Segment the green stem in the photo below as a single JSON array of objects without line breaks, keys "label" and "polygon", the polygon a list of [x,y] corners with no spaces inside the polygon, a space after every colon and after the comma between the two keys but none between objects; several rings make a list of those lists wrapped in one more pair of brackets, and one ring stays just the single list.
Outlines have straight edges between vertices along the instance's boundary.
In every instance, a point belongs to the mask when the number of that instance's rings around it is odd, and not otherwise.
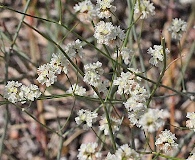
[{"label": "green stem", "polygon": [[105,113],[109,128],[109,133],[111,137],[112,145],[113,145],[114,153],[116,150],[116,145],[114,136],[112,128],[112,126],[108,111],[106,105],[104,101],[101,97],[101,96],[95,87],[92,86],[93,90],[95,91],[99,98],[103,106]]},{"label": "green stem", "polygon": [[182,50],[180,40],[178,43],[179,52],[180,60],[180,65],[181,65],[180,69],[181,77],[182,91],[186,91],[185,87],[184,74],[182,67],[183,67],[182,55],[181,54]]},{"label": "green stem", "polygon": [[59,24],[60,24],[64,23],[62,21],[62,4],[61,0],[58,0],[58,4],[59,12]]},{"label": "green stem", "polygon": [[[187,69],[187,68],[192,57],[194,53],[195,47],[195,42],[193,42],[191,48],[190,49],[190,53],[189,51],[188,56],[185,62],[186,63],[183,63],[182,67],[181,65],[182,69],[182,73],[184,74]],[[182,79],[182,77],[179,77],[178,82],[177,80],[176,86],[177,86],[181,83]]]},{"label": "green stem", "polygon": [[24,112],[29,116],[43,127],[52,132],[53,133],[54,133],[63,138],[64,138],[63,135],[62,135],[56,131],[54,130],[53,130],[47,126],[43,124],[32,115],[27,111],[23,108],[20,107],[16,105],[15,106],[20,109]]},{"label": "green stem", "polygon": [[[13,49],[13,47],[15,44],[17,38],[20,30],[25,17],[25,14],[23,14],[22,19],[19,24],[17,28],[16,32],[14,36],[13,41],[10,48]],[[25,7],[24,12],[25,13],[26,13],[29,6],[31,0],[28,0]]]},{"label": "green stem", "polygon": [[[60,141],[58,148],[57,160],[60,160],[61,156],[61,154],[63,146],[64,141],[64,137],[58,137],[60,138],[59,142]],[[59,131],[61,135],[63,134],[61,128],[61,126],[59,118],[57,116],[58,125]]]},{"label": "green stem", "polygon": [[154,86],[149,98],[146,105],[147,105],[148,108],[150,103],[152,99],[152,98],[154,95],[157,89],[160,85],[162,79],[166,70],[166,56],[165,45],[165,41],[164,36],[161,40],[161,44],[163,48],[163,58],[164,56],[163,63],[163,67],[162,71],[158,80]]}]

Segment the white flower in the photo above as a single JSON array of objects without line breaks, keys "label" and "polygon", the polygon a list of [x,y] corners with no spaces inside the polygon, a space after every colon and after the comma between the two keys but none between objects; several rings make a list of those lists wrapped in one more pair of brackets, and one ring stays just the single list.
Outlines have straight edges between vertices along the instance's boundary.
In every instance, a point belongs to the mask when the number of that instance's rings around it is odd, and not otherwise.
[{"label": "white flower", "polygon": [[101,21],[100,22],[96,24],[95,28],[94,37],[98,40],[96,41],[100,44],[104,44],[112,47],[120,46],[125,37],[124,31],[118,26],[113,26],[111,22],[107,22]]},{"label": "white flower", "polygon": [[106,160],[118,160],[118,159],[115,154],[111,154],[109,151],[105,159]]},{"label": "white flower", "polygon": [[186,127],[187,127],[194,130],[195,132],[195,112],[187,112],[187,116],[186,116],[189,120],[186,121]]},{"label": "white flower", "polygon": [[[109,84],[109,80],[105,79],[106,80],[100,80],[96,87],[98,92],[103,96],[106,96],[108,92],[107,86],[108,88]],[[94,91],[93,97],[96,98],[98,98],[98,96],[96,92]]]},{"label": "white flower", "polygon": [[164,130],[166,131],[162,131],[161,134],[160,134],[158,139],[156,140],[155,145],[160,147],[160,150],[162,150],[166,153],[170,151],[171,151],[179,145],[174,141],[178,138],[176,138],[174,133],[173,135],[170,131],[171,130]]},{"label": "white flower", "polygon": [[136,14],[140,14],[142,16],[139,18],[144,19],[145,19],[151,15],[155,15],[155,6],[154,8],[153,3],[149,3],[151,2],[147,0],[140,0],[136,2],[134,9],[134,11]]},{"label": "white flower", "polygon": [[41,95],[41,91],[40,93],[38,86],[31,84],[30,86],[26,86],[21,83],[13,81],[8,81],[7,85],[5,86],[4,93],[4,98],[8,99],[9,101],[13,103],[19,102],[23,103],[22,104],[26,102],[26,100],[33,101]]},{"label": "white flower", "polygon": [[116,11],[116,7],[110,4],[115,0],[97,0],[96,10],[97,12],[97,16],[100,18],[107,18],[111,17],[112,13],[114,13]]},{"label": "white flower", "polygon": [[22,83],[17,82],[19,81],[14,82],[16,81],[8,81],[8,82],[4,89],[4,98],[9,99],[7,100],[13,103],[15,103],[19,101],[24,100],[24,97],[19,96],[20,90],[21,85],[22,87]]},{"label": "white flower", "polygon": [[185,160],[195,160],[195,153],[194,153]]},{"label": "white flower", "polygon": [[115,59],[120,56],[121,56],[125,64],[128,65],[130,64],[130,59],[132,56],[133,51],[130,49],[126,47],[122,48],[120,51],[116,51],[113,56]]},{"label": "white flower", "polygon": [[73,84],[67,91],[67,93],[73,94],[73,93],[77,95],[84,96],[86,93],[86,89],[81,86],[76,85],[78,84]]},{"label": "white flower", "polygon": [[180,40],[182,36],[182,34],[185,30],[186,32],[187,24],[187,23],[179,18],[180,19],[176,18],[172,20],[172,23],[168,30],[169,32],[170,30],[173,39]]},{"label": "white flower", "polygon": [[117,79],[113,81],[114,86],[115,85],[118,85],[118,88],[117,93],[121,95],[124,93],[126,94],[130,94],[131,89],[132,87],[136,82],[134,80],[135,75],[129,72],[124,73],[123,71],[120,76],[121,77],[117,77]]},{"label": "white flower", "polygon": [[102,80],[100,78],[103,73],[103,69],[101,68],[102,64],[102,63],[98,61],[95,63],[91,64],[91,63],[84,66],[85,71],[84,80],[83,78],[84,82],[85,82],[95,87],[96,87],[100,84],[98,83]]},{"label": "white flower", "polygon": [[120,76],[121,77],[117,77],[117,79],[113,81],[114,86],[115,85],[118,85],[118,88],[117,93],[121,95],[124,93],[128,95],[130,94],[131,95],[136,95],[134,96],[140,95],[140,97],[138,98],[145,97],[146,91],[143,87],[139,87],[141,86],[136,82],[141,80],[138,76],[137,77],[134,73],[138,73],[138,71],[134,71],[130,68],[127,68],[134,72],[132,73],[128,71],[129,72],[124,73],[123,71]]},{"label": "white flower", "polygon": [[78,117],[75,118],[76,123],[79,125],[83,123],[84,123],[84,124],[83,128],[85,129],[89,129],[87,128],[92,127],[92,123],[95,122],[96,119],[98,115],[96,112],[92,112],[87,110],[80,109],[82,110],[79,110],[77,114],[78,114]]},{"label": "white flower", "polygon": [[131,110],[136,111],[147,107],[145,105],[144,103],[146,102],[146,98],[148,98],[148,94],[145,88],[140,86],[138,83],[135,83],[134,86],[132,86],[131,90],[129,92],[131,96],[127,99],[127,101],[123,103],[128,111],[133,111]]},{"label": "white flower", "polygon": [[52,85],[56,80],[57,82],[57,76],[59,73],[60,75],[62,71],[66,74],[68,73],[68,69],[67,68],[68,62],[64,54],[60,53],[54,53],[53,52],[52,57],[50,62],[40,66],[39,67],[37,70],[38,75],[39,75],[37,79],[39,83],[44,84],[48,87]]},{"label": "white flower", "polygon": [[[148,50],[148,54],[151,54],[152,58],[149,60],[149,64],[150,63],[155,66],[160,66],[158,64],[159,60],[161,63],[164,59],[163,52],[163,46],[161,45],[154,45],[153,48],[151,46]],[[168,48],[166,48],[165,51],[166,54],[170,53],[170,50],[169,52]]]},{"label": "white flower", "polygon": [[[104,135],[109,135],[109,127],[108,122],[106,118],[107,117],[102,117],[102,121],[101,119],[99,129],[102,131],[104,131]],[[121,120],[119,119],[114,118],[110,118],[112,130],[114,132],[118,131],[121,123]]]},{"label": "white flower", "polygon": [[143,129],[151,133],[155,132],[156,131],[161,127],[164,125],[164,119],[163,121],[164,117],[163,110],[155,109],[153,109],[149,108],[147,112],[141,116],[141,117],[139,121],[139,123]]},{"label": "white flower", "polygon": [[69,43],[66,45],[65,50],[66,54],[71,58],[69,59],[72,59],[76,57],[76,54],[78,54],[81,58],[83,54],[82,51],[83,48],[82,47],[81,42],[78,38],[76,41]]},{"label": "white flower", "polygon": [[128,65],[130,63],[130,59],[132,55],[131,55],[133,51],[130,49],[126,47],[122,49],[120,53],[122,55],[122,59],[123,59],[125,64]]},{"label": "white flower", "polygon": [[135,99],[137,99],[135,95],[133,98],[133,96],[129,98],[128,98],[126,102],[122,103],[124,104],[126,109],[128,110],[126,111],[135,111],[146,108],[146,105],[144,103],[137,100]]},{"label": "white flower", "polygon": [[51,86],[51,84],[55,84],[53,83],[57,80],[56,71],[57,71],[58,74],[58,70],[56,70],[55,71],[54,65],[52,65],[49,63],[46,64],[42,65],[37,69],[38,76],[39,75],[37,79],[39,83],[44,84],[46,84],[47,87]]},{"label": "white flower", "polygon": [[180,3],[184,3],[182,4],[189,3],[193,3],[195,1],[193,0],[180,0]]},{"label": "white flower", "polygon": [[139,154],[133,149],[132,149],[127,145],[129,144],[125,144],[121,146],[116,150],[115,154],[111,154],[109,151],[105,160],[139,160],[141,159]]},{"label": "white flower", "polygon": [[128,145],[129,144],[125,144],[121,146],[119,146],[121,147],[117,149],[115,154],[117,158],[117,160],[124,160],[122,159],[131,160],[139,160],[141,159],[139,155],[135,150],[130,148]]},{"label": "white flower", "polygon": [[101,21],[100,22],[96,24],[95,29],[94,36],[97,40],[98,43],[103,44],[104,44],[108,45],[110,43],[107,43],[111,40],[109,39],[114,39],[113,35],[112,34],[113,29],[114,31],[114,27],[111,22],[107,22]]},{"label": "white flower", "polygon": [[109,44],[107,44],[111,47],[113,47],[120,46],[125,38],[125,35],[124,30],[121,29],[120,26],[115,26],[114,30],[112,31],[113,37],[112,35],[113,39],[110,39]]},{"label": "white flower", "polygon": [[136,125],[137,127],[141,127],[140,123],[139,122],[139,121],[143,114],[144,115],[147,111],[145,107],[144,108],[134,111],[128,111],[128,117],[130,121],[130,122],[132,125]]},{"label": "white flower", "polygon": [[96,12],[95,7],[91,2],[90,0],[86,0],[82,2],[80,2],[74,6],[74,8],[75,12],[79,12],[79,19],[83,22],[88,22],[92,20],[96,17]]},{"label": "white flower", "polygon": [[109,84],[109,80],[105,79],[107,80],[103,80],[98,83],[97,88],[99,93],[103,93],[104,96],[106,96],[108,92],[107,86],[108,88]]},{"label": "white flower", "polygon": [[54,74],[60,74],[62,71],[67,74],[68,73],[67,66],[68,62],[65,56],[63,55],[65,54],[59,53],[54,54],[53,52],[52,57],[49,64],[52,65],[49,67],[52,67],[52,71],[56,73]]},{"label": "white flower", "polygon": [[38,98],[41,94],[41,92],[39,90],[38,86],[34,85],[35,84],[31,84],[28,86],[22,85],[20,89],[20,94],[27,100],[33,101]]},{"label": "white flower", "polygon": [[98,159],[100,160],[101,156],[100,158],[101,153],[99,152],[97,152],[97,150],[98,144],[96,143],[89,143],[85,144],[81,144],[80,148],[78,149],[79,153],[77,156],[79,160],[94,160],[94,159],[98,160]]}]

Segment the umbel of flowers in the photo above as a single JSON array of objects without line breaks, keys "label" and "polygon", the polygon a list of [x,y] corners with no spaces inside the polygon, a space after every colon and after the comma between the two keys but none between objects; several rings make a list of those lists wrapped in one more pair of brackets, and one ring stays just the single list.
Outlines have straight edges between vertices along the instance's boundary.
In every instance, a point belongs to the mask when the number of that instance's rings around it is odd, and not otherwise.
[{"label": "umbel of flowers", "polygon": [[17,81],[8,81],[8,82],[4,89],[4,98],[8,99],[9,101],[13,103],[20,102],[23,104],[27,102],[25,101],[33,101],[38,98],[41,94],[41,92],[39,90],[38,86],[37,86],[33,84],[28,85],[30,86],[23,85],[25,84],[20,83]]}]

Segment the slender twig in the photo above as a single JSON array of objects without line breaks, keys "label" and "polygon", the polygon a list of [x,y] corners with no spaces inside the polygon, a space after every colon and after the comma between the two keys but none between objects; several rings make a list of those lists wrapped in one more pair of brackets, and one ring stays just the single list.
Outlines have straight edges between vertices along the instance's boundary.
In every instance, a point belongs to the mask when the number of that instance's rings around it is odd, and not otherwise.
[{"label": "slender twig", "polygon": [[58,136],[63,137],[63,135],[62,135],[56,131],[43,124],[36,118],[31,114],[24,108],[22,108],[19,106],[14,104],[16,107],[20,109],[29,116],[43,127],[52,132],[53,133],[57,134]]},{"label": "slender twig", "polygon": [[182,51],[181,44],[182,43],[178,42],[179,53],[180,59],[180,63],[181,67],[180,68],[181,78],[182,90],[185,91],[186,91],[185,82],[184,77],[184,73],[182,68],[183,66],[182,54],[181,53]]},{"label": "slender twig", "polygon": [[152,98],[154,95],[157,89],[160,85],[160,83],[163,77],[166,70],[166,58],[165,45],[165,41],[164,36],[161,41],[161,44],[163,48],[163,58],[164,56],[163,63],[163,68],[159,78],[157,82],[154,86],[149,98],[147,102],[147,108],[149,106],[150,102],[152,99]]},{"label": "slender twig", "polygon": [[61,0],[58,0],[58,4],[59,12],[59,24],[60,24],[64,23],[62,21],[62,4]]},{"label": "slender twig", "polygon": [[[183,75],[187,69],[188,66],[191,59],[193,55],[194,54],[195,54],[194,50],[195,52],[195,42],[193,42],[193,43],[188,54],[188,56],[185,62],[186,63],[183,63],[182,67],[181,65],[182,69]],[[182,79],[182,77],[179,77],[178,82],[177,80],[176,86],[177,86],[181,83]]]},{"label": "slender twig", "polygon": [[[60,141],[58,148],[57,160],[60,160],[61,156],[61,154],[63,146],[64,141],[64,137],[59,137],[59,143]],[[59,119],[57,115],[57,119],[59,132],[61,135],[63,134],[61,128],[60,120]],[[58,112],[58,111],[57,110],[57,112]]]},{"label": "slender twig", "polygon": [[[13,49],[13,47],[15,44],[17,38],[20,30],[25,17],[25,14],[23,14],[22,18],[17,28],[16,32],[14,36],[13,41],[10,48]],[[25,7],[24,12],[25,13],[26,13],[29,6],[31,0],[28,0]]]}]

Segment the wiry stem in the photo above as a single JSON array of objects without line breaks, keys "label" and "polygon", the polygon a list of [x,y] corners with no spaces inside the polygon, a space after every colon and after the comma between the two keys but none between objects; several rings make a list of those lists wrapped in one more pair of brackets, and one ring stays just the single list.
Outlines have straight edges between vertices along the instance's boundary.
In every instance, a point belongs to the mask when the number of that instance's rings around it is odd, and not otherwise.
[{"label": "wiry stem", "polygon": [[164,36],[161,40],[161,44],[163,48],[163,56],[164,58],[163,63],[163,67],[162,71],[158,80],[154,86],[149,98],[146,105],[148,106],[146,107],[148,107],[152,99],[152,98],[154,95],[157,89],[160,85],[162,79],[166,70],[166,56],[165,45],[165,41]]}]

